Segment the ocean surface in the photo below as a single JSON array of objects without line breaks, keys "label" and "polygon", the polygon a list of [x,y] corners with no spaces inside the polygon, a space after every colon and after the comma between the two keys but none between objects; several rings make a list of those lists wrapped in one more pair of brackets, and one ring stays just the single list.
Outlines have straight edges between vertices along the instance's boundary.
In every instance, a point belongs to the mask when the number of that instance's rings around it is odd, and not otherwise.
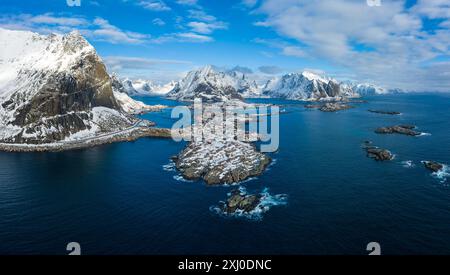
[{"label": "ocean surface", "polygon": [[[280,115],[280,149],[270,156],[276,160],[263,175],[241,184],[249,193],[262,193],[286,196],[286,200],[272,207],[258,218],[240,217],[225,217],[213,211],[215,205],[227,198],[227,194],[239,186],[207,187],[203,182],[188,182],[180,180],[176,171],[171,170],[169,158],[182,150],[186,144],[162,139],[141,139],[135,142],[113,144],[84,150],[56,153],[0,153],[0,254],[67,254],[66,245],[70,242],[80,242],[82,254],[368,254],[366,247],[369,242],[379,242],[382,254],[450,254],[450,179],[443,175],[433,175],[421,165],[421,160],[434,160],[450,165],[450,95],[415,94],[366,98],[368,103],[353,104],[358,108],[335,113],[327,113],[304,108],[302,102],[275,100],[250,100],[281,104],[286,113]],[[396,124],[414,124],[429,135],[414,137],[398,135],[376,135],[374,128]],[[361,146],[365,140],[371,140],[375,145],[391,150],[396,156],[392,162],[377,162],[367,157]],[[155,121],[161,127],[170,127],[174,121],[170,116],[170,109],[159,113],[146,114],[145,118]],[[139,98],[147,103],[160,103],[175,106],[177,102],[151,97]],[[367,109],[399,111],[402,115],[394,116],[371,113]]]}]

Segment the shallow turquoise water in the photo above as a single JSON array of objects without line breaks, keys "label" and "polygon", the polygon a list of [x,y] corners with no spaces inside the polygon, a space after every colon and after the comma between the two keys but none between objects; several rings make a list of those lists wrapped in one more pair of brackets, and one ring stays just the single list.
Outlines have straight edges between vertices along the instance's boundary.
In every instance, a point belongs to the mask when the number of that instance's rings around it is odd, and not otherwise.
[{"label": "shallow turquoise water", "polygon": [[[450,253],[450,178],[446,182],[431,175],[419,161],[430,159],[450,164],[450,97],[446,95],[399,95],[386,97],[371,97],[368,104],[357,104],[358,108],[336,113],[327,113],[303,108],[301,102],[269,100],[283,105],[287,112],[280,117],[280,150],[271,156],[277,161],[269,170],[259,177],[243,184],[249,192],[260,192],[268,187],[271,194],[288,194],[288,205],[273,207],[259,221],[222,217],[210,211],[211,206],[226,198],[226,194],[236,187],[206,187],[202,182],[185,182],[175,180],[176,172],[164,171],[163,166],[169,163],[169,157],[181,151],[186,144],[160,139],[142,139],[136,142],[115,144],[79,151],[56,153],[34,153],[28,154],[0,153],[0,254],[37,253],[65,254],[66,243],[75,241],[80,243],[84,254],[237,254],[247,253],[280,254],[368,254],[365,250],[367,243],[374,241],[381,243],[382,252],[387,254]],[[395,135],[377,135],[373,131],[376,127],[410,122],[431,136],[412,137]],[[366,157],[360,145],[364,140],[372,140],[374,144],[392,151],[397,156],[392,162],[380,163]],[[144,115],[162,127],[171,127],[170,109],[161,113]],[[385,109],[402,112],[401,117],[369,113],[366,109]],[[175,106],[176,102],[154,98],[143,98],[148,103],[161,103]],[[416,166],[406,169],[402,162],[410,159]]]}]

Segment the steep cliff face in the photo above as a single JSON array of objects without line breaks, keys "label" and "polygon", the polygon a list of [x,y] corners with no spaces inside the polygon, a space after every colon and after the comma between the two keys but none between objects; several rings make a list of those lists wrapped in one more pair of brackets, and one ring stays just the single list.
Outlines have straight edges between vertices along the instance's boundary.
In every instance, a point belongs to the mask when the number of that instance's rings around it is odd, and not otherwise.
[{"label": "steep cliff face", "polygon": [[[117,127],[125,127],[131,124],[133,119],[125,115],[113,94],[111,80],[102,61],[97,54],[94,48],[77,32],[73,32],[67,35],[53,35],[44,36],[29,32],[0,29],[0,46],[2,50],[0,54],[0,142],[9,143],[27,143],[34,144],[49,143],[65,139],[81,131],[87,131],[97,126],[102,121],[94,121],[94,108],[98,107],[97,112],[103,110],[110,114],[116,115]],[[103,131],[109,131],[104,127],[98,127]]]}]

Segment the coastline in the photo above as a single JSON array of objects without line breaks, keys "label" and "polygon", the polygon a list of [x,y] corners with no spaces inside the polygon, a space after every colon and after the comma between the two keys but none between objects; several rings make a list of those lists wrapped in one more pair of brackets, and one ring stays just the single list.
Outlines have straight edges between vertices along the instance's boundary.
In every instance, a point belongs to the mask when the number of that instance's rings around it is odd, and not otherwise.
[{"label": "coastline", "polygon": [[58,142],[47,144],[18,144],[0,143],[0,152],[57,152],[84,149],[109,144],[120,142],[130,142],[135,141],[141,138],[149,137],[158,138],[171,138],[171,133],[170,129],[139,126],[137,127],[132,127],[119,133],[114,133],[110,135],[93,137],[93,138],[87,140]]}]

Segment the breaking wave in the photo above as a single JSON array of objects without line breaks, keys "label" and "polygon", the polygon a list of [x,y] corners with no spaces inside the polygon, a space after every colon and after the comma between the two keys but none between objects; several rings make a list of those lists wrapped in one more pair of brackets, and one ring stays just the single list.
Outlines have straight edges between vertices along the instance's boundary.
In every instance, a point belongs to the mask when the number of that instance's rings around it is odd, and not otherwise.
[{"label": "breaking wave", "polygon": [[176,171],[176,167],[175,162],[174,163],[171,159],[170,163],[167,164],[162,166],[164,171],[168,171],[171,172]]},{"label": "breaking wave", "polygon": [[415,165],[413,161],[411,160],[405,160],[407,161],[402,161],[401,163],[404,168],[411,168],[415,167]]},{"label": "breaking wave", "polygon": [[[285,194],[278,194],[274,195],[270,194],[268,188],[264,188],[260,194],[260,201],[256,207],[251,211],[247,212],[242,210],[237,210],[231,214],[223,210],[226,202],[223,201],[219,202],[219,205],[215,205],[210,207],[210,211],[220,216],[224,217],[239,218],[243,218],[254,221],[260,221],[263,219],[263,215],[271,209],[272,207],[277,206],[287,205],[288,201],[288,196]],[[240,195],[251,195],[247,192],[246,188],[241,186],[239,189]],[[229,197],[233,194],[231,192],[226,195]]]},{"label": "breaking wave", "polygon": [[179,175],[174,175],[173,178],[174,180],[184,182],[193,182],[195,181],[185,179],[183,176]]},{"label": "breaking wave", "polygon": [[443,168],[436,172],[434,172],[433,171],[432,176],[436,178],[441,182],[439,183],[444,183],[446,182],[448,177],[450,177],[450,171],[448,166],[447,165],[443,165]]}]

